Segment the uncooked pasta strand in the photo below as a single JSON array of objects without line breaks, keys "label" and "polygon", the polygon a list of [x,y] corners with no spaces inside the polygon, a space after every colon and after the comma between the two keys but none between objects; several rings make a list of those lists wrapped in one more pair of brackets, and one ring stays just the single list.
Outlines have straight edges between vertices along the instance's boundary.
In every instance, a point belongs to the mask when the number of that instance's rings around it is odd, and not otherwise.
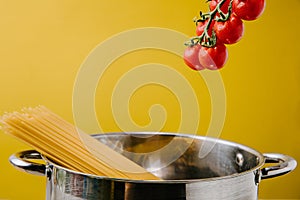
[{"label": "uncooked pasta strand", "polygon": [[43,106],[39,106],[35,108],[24,108],[21,112],[6,113],[0,120],[2,124],[2,130],[7,133],[19,139],[33,147],[45,156],[52,162],[70,169],[86,173],[115,178],[120,178],[146,180],[158,180],[158,178],[137,164],[111,149],[107,146],[79,130],[73,125]]}]

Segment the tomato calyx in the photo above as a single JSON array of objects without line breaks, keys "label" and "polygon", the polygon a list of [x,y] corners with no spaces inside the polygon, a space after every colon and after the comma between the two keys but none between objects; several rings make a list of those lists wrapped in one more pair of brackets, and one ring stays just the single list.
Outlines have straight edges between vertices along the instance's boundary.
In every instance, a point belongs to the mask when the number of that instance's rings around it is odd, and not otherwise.
[{"label": "tomato calyx", "polygon": [[[202,46],[210,48],[215,46],[217,42],[216,32],[212,29],[214,22],[223,22],[227,21],[230,17],[232,12],[232,4],[233,0],[230,0],[228,7],[227,13],[224,13],[221,8],[222,6],[227,0],[220,0],[217,4],[215,8],[209,12],[205,13],[204,14],[201,10],[200,13],[200,18],[193,20],[196,24],[197,27],[199,23],[205,23],[205,27],[203,29],[203,33],[200,35],[190,38],[190,40],[185,43],[185,45],[191,47],[195,45],[199,44]],[[208,0],[208,2],[210,1],[212,0]]]}]

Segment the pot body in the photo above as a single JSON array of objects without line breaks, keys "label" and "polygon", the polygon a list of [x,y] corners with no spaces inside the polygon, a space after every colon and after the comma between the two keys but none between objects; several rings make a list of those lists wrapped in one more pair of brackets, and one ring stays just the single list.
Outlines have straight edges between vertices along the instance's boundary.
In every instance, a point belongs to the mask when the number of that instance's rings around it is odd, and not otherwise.
[{"label": "pot body", "polygon": [[[260,180],[281,175],[292,171],[296,166],[296,161],[292,158],[288,156],[280,154],[262,154],[246,146],[223,140],[184,134],[160,133],[114,133],[112,134],[105,134],[93,135],[93,137],[142,166],[163,180],[136,180],[112,178],[86,174],[68,169],[54,163],[50,160],[44,157],[38,152],[34,150],[20,152],[11,156],[10,161],[15,167],[29,173],[47,176],[47,200],[169,200],[258,200],[258,187]],[[44,159],[46,164],[42,164],[32,161],[32,159]],[[263,168],[264,163],[275,163],[273,167]]]},{"label": "pot body", "polygon": [[47,184],[47,200],[87,200],[85,199],[92,200],[257,200],[258,196],[257,194],[258,186],[255,181],[256,177],[254,171],[243,175],[225,179],[187,183],[158,183],[136,182],[119,181],[106,179],[75,173],[54,167],[50,177],[48,177]]}]

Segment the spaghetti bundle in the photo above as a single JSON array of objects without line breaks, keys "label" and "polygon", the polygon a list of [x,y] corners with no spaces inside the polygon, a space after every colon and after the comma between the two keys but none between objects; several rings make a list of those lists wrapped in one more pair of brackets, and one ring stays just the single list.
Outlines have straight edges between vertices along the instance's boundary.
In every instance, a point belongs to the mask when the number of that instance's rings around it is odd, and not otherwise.
[{"label": "spaghetti bundle", "polygon": [[77,130],[76,127],[62,118],[43,106],[39,106],[34,108],[25,108],[20,112],[5,113],[0,120],[4,132],[14,136],[33,147],[45,156],[50,160],[57,164],[65,167],[69,169],[85,173],[114,178],[120,178],[146,180],[157,180],[158,178],[137,164],[111,149],[102,143],[98,141],[89,135]]}]

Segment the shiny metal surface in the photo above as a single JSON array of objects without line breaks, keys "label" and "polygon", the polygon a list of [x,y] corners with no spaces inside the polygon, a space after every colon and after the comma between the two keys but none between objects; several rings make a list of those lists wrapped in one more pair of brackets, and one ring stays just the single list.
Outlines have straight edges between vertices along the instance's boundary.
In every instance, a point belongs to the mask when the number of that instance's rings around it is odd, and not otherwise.
[{"label": "shiny metal surface", "polygon": [[217,181],[211,181],[178,183],[170,183],[158,182],[154,183],[146,182],[132,182],[102,179],[81,175],[71,173],[61,169],[55,168],[52,172],[52,180],[48,181],[48,199],[54,200],[63,199],[70,199],[75,200],[88,199],[92,200],[100,199],[106,200],[110,199],[121,200],[142,200],[146,199],[157,200],[172,200],[176,199],[181,200],[218,200],[222,199],[227,200],[253,200],[257,199],[257,186],[254,180],[254,173],[250,173],[227,179],[221,179]]},{"label": "shiny metal surface", "polygon": [[[46,162],[43,168],[32,161],[28,162],[28,158],[41,159],[38,152],[32,151],[27,151],[19,153],[10,157],[11,164],[24,171],[40,175],[45,174],[47,178],[47,200],[59,200],[63,199],[76,200],[92,200],[97,199],[106,200],[145,200],[149,199],[154,200],[228,200],[256,200],[257,196],[258,184],[260,180],[281,175],[293,170],[296,166],[296,161],[290,157],[280,154],[265,154],[265,156],[250,148],[242,145],[226,141],[196,136],[180,134],[156,133],[133,133],[129,134],[122,133],[108,134],[94,135],[95,138],[143,166],[165,180],[157,181],[140,181],[120,179],[114,179],[76,172],[55,164],[45,158]],[[213,146],[209,154],[203,158],[199,159],[199,153],[204,142]],[[274,167],[263,168],[264,161],[275,163]],[[163,148],[167,146],[171,148]]]},{"label": "shiny metal surface", "polygon": [[261,179],[265,179],[274,177],[282,175],[288,173],[296,168],[297,164],[297,162],[291,157],[286,155],[280,154],[268,153],[264,153],[266,154],[263,154],[265,158],[265,163],[277,163],[277,165],[272,166],[263,168],[261,171],[262,174]]},{"label": "shiny metal surface", "polygon": [[35,175],[45,176],[45,172],[46,168],[45,164],[40,164],[36,162],[30,161],[31,160],[41,160],[43,159],[40,153],[34,150],[29,150],[27,151],[19,152],[14,154],[10,156],[9,160],[11,164],[19,169],[19,170]]}]

